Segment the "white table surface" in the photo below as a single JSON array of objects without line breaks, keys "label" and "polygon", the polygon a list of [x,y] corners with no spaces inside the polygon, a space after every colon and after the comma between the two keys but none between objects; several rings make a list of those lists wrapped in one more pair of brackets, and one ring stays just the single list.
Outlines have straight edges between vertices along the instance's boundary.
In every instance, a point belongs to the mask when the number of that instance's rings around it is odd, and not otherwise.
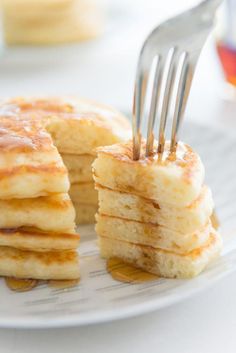
[{"label": "white table surface", "polygon": [[[136,4],[146,3],[145,12],[141,5],[131,15],[121,5],[122,1],[116,3],[119,14],[100,41],[61,48],[7,48],[0,59],[0,96],[50,94],[78,94],[109,103],[125,111],[131,110],[133,84],[137,55],[143,38],[155,22],[175,11],[179,11],[191,1],[179,1],[173,10],[173,0],[166,0],[164,6],[162,1],[147,1],[138,0]],[[236,349],[236,272],[203,293],[176,305],[154,313],[127,320],[81,328],[50,330],[0,330],[0,352],[48,353],[109,352],[128,352],[203,353],[234,353]],[[200,121],[209,124],[221,126],[235,130],[236,126],[236,102],[223,100],[223,79],[214,50],[213,40],[210,40],[203,52],[197,71],[187,111],[186,118]],[[118,32],[115,26],[116,21],[124,21]],[[132,4],[131,0],[126,2]]]}]

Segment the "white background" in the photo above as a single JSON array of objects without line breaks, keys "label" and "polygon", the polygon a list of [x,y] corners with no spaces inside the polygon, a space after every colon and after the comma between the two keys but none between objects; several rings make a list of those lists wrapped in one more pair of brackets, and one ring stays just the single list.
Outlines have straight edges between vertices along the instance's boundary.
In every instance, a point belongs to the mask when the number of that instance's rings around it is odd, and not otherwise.
[{"label": "white background", "polygon": [[[77,94],[109,103],[125,111],[131,111],[132,93],[137,55],[145,35],[152,29],[154,25],[170,15],[180,11],[195,2],[167,0],[163,0],[113,1],[109,14],[112,18],[108,23],[104,37],[96,42],[72,46],[52,48],[6,48],[0,59],[0,96],[18,95]],[[193,298],[169,308],[151,314],[128,320],[88,327],[56,330],[27,331],[19,330],[0,330],[0,352],[6,353],[11,352],[37,353],[60,352],[72,353],[77,352],[120,352],[142,352],[209,353],[236,352],[236,274],[223,280],[212,288]],[[236,102],[224,100],[225,94],[223,78],[214,48],[214,37],[212,37],[205,48],[200,60],[186,114],[186,118],[200,121],[208,124],[236,130]]]}]

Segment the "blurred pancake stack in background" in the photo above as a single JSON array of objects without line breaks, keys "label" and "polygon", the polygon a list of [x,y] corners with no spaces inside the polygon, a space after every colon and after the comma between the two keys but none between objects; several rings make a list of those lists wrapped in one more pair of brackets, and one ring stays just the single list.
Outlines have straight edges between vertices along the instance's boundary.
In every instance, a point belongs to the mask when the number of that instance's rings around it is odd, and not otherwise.
[{"label": "blurred pancake stack in background", "polygon": [[2,2],[4,33],[6,44],[24,44],[35,45],[56,44],[81,41],[95,38],[102,33],[103,25],[103,19],[101,6],[94,0],[3,0]]}]

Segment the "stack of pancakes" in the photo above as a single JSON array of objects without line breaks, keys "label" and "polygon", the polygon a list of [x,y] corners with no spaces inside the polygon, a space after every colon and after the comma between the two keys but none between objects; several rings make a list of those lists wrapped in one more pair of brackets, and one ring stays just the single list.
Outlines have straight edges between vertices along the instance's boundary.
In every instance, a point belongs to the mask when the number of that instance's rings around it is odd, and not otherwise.
[{"label": "stack of pancakes", "polygon": [[6,42],[10,44],[53,44],[79,41],[94,38],[101,34],[103,27],[103,18],[101,8],[96,4],[96,0],[2,0],[4,32]]},{"label": "stack of pancakes", "polygon": [[79,269],[78,256],[76,251],[79,241],[79,235],[75,233],[75,225],[74,220],[75,216],[74,209],[68,194],[69,186],[67,171],[57,150],[53,144],[51,137],[38,121],[20,113],[14,106],[6,106],[1,110],[0,119],[0,234],[0,275],[11,276],[19,278],[50,279],[79,279]]},{"label": "stack of pancakes", "polygon": [[165,277],[189,278],[199,274],[207,265],[211,261],[218,256],[221,248],[221,237],[212,226],[210,219],[213,209],[213,203],[210,189],[204,185],[204,168],[199,157],[190,147],[183,143],[179,143],[176,154],[169,154],[169,143],[166,143],[165,150],[162,155],[155,154],[150,158],[145,158],[145,140],[142,144],[141,158],[137,161],[132,160],[132,142],[98,148],[98,156],[93,165],[94,177],[99,197],[99,209],[96,228],[99,240],[101,255],[105,258],[117,257],[149,272]]},{"label": "stack of pancakes", "polygon": [[[130,128],[126,119],[114,110],[88,101],[70,98],[32,99],[16,98],[0,102],[0,275],[20,278],[49,279],[77,279],[79,275],[79,267],[77,251],[79,236],[75,231],[75,211],[68,193],[72,182],[71,194],[75,203],[75,207],[78,212],[88,212],[82,201],[94,200],[92,193],[92,182],[87,183],[83,191],[84,182],[91,179],[90,165],[93,159],[89,152],[101,144],[110,144],[122,140]],[[82,213],[78,218],[84,218]],[[81,184],[72,184],[77,181]]]},{"label": "stack of pancakes", "polygon": [[[94,151],[98,146],[109,145],[126,140],[130,135],[130,125],[125,117],[115,110],[103,105],[92,102],[88,100],[69,97],[62,98],[16,98],[0,102],[0,116],[11,122],[15,118],[22,121],[22,128],[27,129],[27,123],[33,121],[42,135],[42,130],[49,134],[63,161],[67,169],[70,181],[70,195],[77,211],[77,219],[84,221],[93,221],[95,212],[97,208],[97,196],[92,178],[91,165],[94,159]],[[61,182],[60,178],[56,179],[56,175],[52,175],[52,180],[50,180],[51,192],[55,193],[56,184]],[[17,181],[12,187],[21,189],[27,186],[27,180],[23,179],[20,185]],[[33,179],[32,186],[37,188],[40,181],[36,172],[32,177]],[[47,159],[48,154],[44,153]],[[37,161],[40,165],[42,161]]]}]

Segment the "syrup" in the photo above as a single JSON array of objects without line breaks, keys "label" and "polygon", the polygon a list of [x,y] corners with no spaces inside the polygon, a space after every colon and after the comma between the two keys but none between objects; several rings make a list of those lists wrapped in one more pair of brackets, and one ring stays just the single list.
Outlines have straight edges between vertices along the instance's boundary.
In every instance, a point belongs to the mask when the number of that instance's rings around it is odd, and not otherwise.
[{"label": "syrup", "polygon": [[52,280],[48,281],[48,286],[55,289],[66,289],[74,287],[78,285],[80,281],[80,279],[77,279],[73,280]]},{"label": "syrup", "polygon": [[5,282],[9,289],[10,289],[13,291],[20,292],[24,292],[29,291],[36,287],[38,283],[38,281],[33,279],[19,279],[12,277],[5,277]]},{"label": "syrup", "polygon": [[223,69],[226,79],[229,83],[235,86],[236,86],[236,48],[231,47],[223,43],[219,43],[217,46],[217,50]]},{"label": "syrup", "polygon": [[126,283],[140,283],[154,281],[158,279],[160,278],[156,275],[149,273],[137,268],[132,265],[126,263],[122,260],[118,258],[114,257],[107,260],[107,271],[111,274],[112,278],[118,281]]}]

